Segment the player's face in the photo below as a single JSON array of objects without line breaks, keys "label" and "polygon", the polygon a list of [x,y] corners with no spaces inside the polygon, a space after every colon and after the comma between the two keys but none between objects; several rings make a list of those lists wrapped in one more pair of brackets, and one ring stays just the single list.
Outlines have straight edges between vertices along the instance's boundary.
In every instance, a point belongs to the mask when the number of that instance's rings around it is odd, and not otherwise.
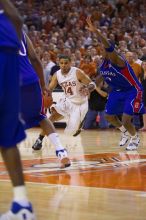
[{"label": "player's face", "polygon": [[64,58],[60,59],[59,64],[60,67],[63,74],[67,74],[69,71],[71,67],[71,61],[67,59],[62,59]]}]

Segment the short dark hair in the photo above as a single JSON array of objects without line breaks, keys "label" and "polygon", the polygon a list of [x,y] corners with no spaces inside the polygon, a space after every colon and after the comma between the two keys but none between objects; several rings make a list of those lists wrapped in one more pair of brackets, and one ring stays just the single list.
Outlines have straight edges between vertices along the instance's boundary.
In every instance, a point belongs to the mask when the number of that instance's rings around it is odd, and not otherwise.
[{"label": "short dark hair", "polygon": [[71,61],[71,59],[68,55],[62,54],[61,54],[58,56],[59,60],[62,59],[67,59],[67,60]]}]

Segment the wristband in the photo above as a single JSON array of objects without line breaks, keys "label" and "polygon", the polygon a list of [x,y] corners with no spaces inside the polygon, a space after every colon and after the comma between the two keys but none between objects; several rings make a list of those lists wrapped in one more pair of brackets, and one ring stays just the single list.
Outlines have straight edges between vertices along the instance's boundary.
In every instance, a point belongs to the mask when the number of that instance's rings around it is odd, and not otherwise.
[{"label": "wristband", "polygon": [[88,84],[88,89],[92,91],[96,88],[96,86],[95,81],[94,83],[93,81]]},{"label": "wristband", "polygon": [[112,45],[111,43],[110,47],[104,49],[108,52],[113,52],[115,48],[115,45]]}]

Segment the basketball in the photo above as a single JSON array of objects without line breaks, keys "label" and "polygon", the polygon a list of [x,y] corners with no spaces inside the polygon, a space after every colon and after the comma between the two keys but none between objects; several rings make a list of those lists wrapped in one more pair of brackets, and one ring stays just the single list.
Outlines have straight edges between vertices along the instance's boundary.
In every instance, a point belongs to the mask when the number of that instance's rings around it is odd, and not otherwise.
[{"label": "basketball", "polygon": [[44,106],[45,108],[49,108],[53,103],[53,99],[51,95],[47,96],[49,95],[43,95],[43,100]]}]

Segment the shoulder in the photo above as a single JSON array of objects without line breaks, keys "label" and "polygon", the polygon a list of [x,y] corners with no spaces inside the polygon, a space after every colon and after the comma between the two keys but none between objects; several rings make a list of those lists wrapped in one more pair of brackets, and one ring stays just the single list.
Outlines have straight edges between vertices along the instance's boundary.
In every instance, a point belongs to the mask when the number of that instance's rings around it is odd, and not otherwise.
[{"label": "shoulder", "polygon": [[79,74],[84,74],[84,71],[82,69],[78,68],[76,68],[76,73]]}]

